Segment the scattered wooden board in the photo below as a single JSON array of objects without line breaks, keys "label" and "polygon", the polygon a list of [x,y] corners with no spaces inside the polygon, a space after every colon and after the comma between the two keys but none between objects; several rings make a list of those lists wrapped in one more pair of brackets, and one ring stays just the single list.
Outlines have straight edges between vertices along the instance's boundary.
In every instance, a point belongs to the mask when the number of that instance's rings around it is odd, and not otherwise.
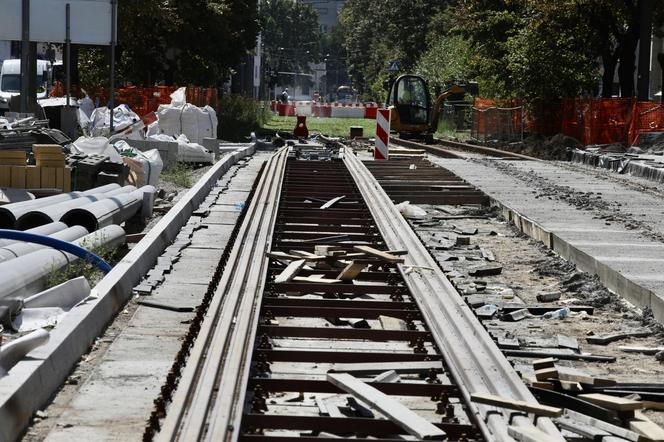
[{"label": "scattered wooden board", "polygon": [[652,334],[652,330],[637,330],[633,331],[628,331],[616,333],[611,334],[602,336],[591,336],[586,338],[586,341],[591,344],[598,345],[606,345],[613,342],[631,337],[646,337]]},{"label": "scattered wooden board", "polygon": [[589,394],[582,394],[578,395],[579,398],[611,410],[622,411],[628,411],[642,409],[643,405],[640,401],[636,401],[619,397],[598,393],[591,393]]},{"label": "scattered wooden board", "polygon": [[380,412],[393,422],[415,437],[422,439],[441,438],[447,435],[445,432],[424,418],[391,397],[383,393],[366,383],[347,373],[327,373],[327,380],[331,383],[357,398]]},{"label": "scattered wooden board", "polygon": [[661,351],[664,351],[664,347],[640,347],[624,346],[620,346],[619,349],[624,352],[629,353],[639,353],[647,355],[653,355]]},{"label": "scattered wooden board", "polygon": [[630,429],[654,441],[664,441],[664,429],[652,421],[640,410],[635,410],[635,420],[630,421]]},{"label": "scattered wooden board", "polygon": [[377,257],[384,261],[391,263],[404,263],[405,261],[404,259],[390,253],[378,250],[372,247],[366,246],[354,246],[354,249],[365,253],[369,255]]},{"label": "scattered wooden board", "polygon": [[521,411],[547,417],[557,417],[562,415],[563,411],[561,408],[553,407],[544,405],[534,402],[529,402],[509,399],[494,395],[473,393],[471,396],[471,401],[477,403]]},{"label": "scattered wooden board", "polygon": [[[337,279],[320,278],[316,277],[309,276],[305,277],[297,277],[297,276],[293,278],[293,281],[302,282],[319,283],[330,284],[343,282],[341,280]],[[315,275],[318,276],[320,275]]]},{"label": "scattered wooden board", "polygon": [[275,283],[286,283],[291,281],[299,272],[302,269],[306,262],[303,258],[299,260],[296,260],[291,262],[280,274],[275,277]]},{"label": "scattered wooden board", "polygon": [[336,278],[343,281],[350,281],[357,277],[367,265],[367,264],[359,262],[351,261]]},{"label": "scattered wooden board", "polygon": [[600,430],[603,430],[615,436],[617,436],[632,442],[644,442],[645,438],[637,433],[635,432],[618,426],[568,409],[565,409],[565,417],[577,422],[587,425]]},{"label": "scattered wooden board", "polygon": [[397,374],[410,374],[427,373],[431,369],[442,371],[443,369],[442,361],[414,361],[412,362],[396,362],[374,363],[355,363],[335,364],[327,372],[338,373],[351,373],[365,375],[376,375],[393,369]]}]

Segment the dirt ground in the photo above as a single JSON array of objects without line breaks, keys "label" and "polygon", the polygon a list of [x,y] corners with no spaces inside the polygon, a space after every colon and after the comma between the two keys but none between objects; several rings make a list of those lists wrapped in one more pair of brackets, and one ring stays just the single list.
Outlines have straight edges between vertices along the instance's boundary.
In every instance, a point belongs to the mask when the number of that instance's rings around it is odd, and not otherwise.
[{"label": "dirt ground", "polygon": [[[550,304],[562,307],[569,305],[590,305],[594,307],[593,315],[573,314],[563,319],[543,319],[534,315],[517,322],[509,322],[494,318],[482,322],[493,334],[518,338],[522,348],[557,347],[557,334],[577,339],[581,352],[616,357],[613,363],[586,362],[561,360],[556,365],[572,367],[593,375],[612,378],[619,382],[661,383],[664,378],[664,365],[653,356],[621,352],[619,346],[634,346],[655,347],[664,344],[664,328],[653,321],[649,314],[628,303],[604,287],[595,276],[582,272],[539,243],[522,234],[502,219],[496,211],[468,207],[464,210],[448,206],[420,206],[428,211],[427,220],[410,221],[427,247],[442,249],[434,251],[434,255],[462,295],[478,295],[503,294],[504,301],[537,304],[536,294],[557,292],[561,294],[561,299]],[[621,331],[638,329],[650,326],[653,335],[643,338],[629,338],[603,346],[587,344],[587,336],[601,336]],[[500,275],[481,277],[471,277],[468,270],[488,264],[503,266]],[[532,376],[531,359],[510,358],[523,376]],[[650,418],[660,424],[664,424],[664,413],[648,411]],[[470,245],[452,246],[457,236],[470,237]],[[435,219],[472,215],[476,218]],[[486,261],[487,252],[496,259],[491,262]]]}]

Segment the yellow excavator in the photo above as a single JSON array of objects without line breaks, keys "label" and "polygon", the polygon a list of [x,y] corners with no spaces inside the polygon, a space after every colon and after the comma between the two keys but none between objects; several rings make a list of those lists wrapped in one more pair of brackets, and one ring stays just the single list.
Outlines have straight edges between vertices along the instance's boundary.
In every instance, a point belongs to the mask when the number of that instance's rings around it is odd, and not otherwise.
[{"label": "yellow excavator", "polygon": [[469,83],[468,87],[464,84],[455,84],[439,94],[433,103],[429,92],[426,80],[422,76],[411,74],[404,74],[385,85],[390,89],[386,105],[391,111],[391,131],[398,133],[401,138],[416,138],[423,139],[427,142],[433,142],[433,135],[437,129],[441,107],[444,101],[449,98],[461,100],[467,91],[476,94],[476,83]]}]

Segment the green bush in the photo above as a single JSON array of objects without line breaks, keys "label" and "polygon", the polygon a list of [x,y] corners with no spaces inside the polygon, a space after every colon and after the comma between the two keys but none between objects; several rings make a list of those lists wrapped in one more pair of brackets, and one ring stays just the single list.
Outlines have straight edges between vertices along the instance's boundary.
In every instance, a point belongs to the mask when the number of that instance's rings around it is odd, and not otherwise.
[{"label": "green bush", "polygon": [[270,111],[267,105],[250,98],[234,95],[229,95],[221,98],[220,101],[218,115],[218,138],[230,141],[242,141],[249,137],[250,133],[257,130],[267,122],[270,118]]}]

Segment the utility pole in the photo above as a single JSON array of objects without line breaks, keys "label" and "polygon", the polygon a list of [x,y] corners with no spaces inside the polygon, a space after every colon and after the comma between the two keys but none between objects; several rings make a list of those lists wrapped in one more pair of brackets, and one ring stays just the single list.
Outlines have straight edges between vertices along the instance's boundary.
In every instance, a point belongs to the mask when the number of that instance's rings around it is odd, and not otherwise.
[{"label": "utility pole", "polygon": [[658,62],[659,62],[661,73],[661,84],[660,95],[661,93],[660,99],[661,103],[664,103],[664,53],[659,53],[657,57]]},{"label": "utility pole", "polygon": [[654,0],[642,0],[639,2],[639,17],[640,29],[639,52],[638,64],[637,87],[637,93],[639,101],[645,101],[649,100],[649,81],[651,49],[652,25],[652,15],[654,4]]},{"label": "utility pole", "polygon": [[29,101],[30,63],[29,56],[30,58],[30,0],[22,0],[22,26],[21,30],[22,34],[21,49],[21,62],[20,66],[21,70],[20,81],[21,79],[20,110],[21,113],[27,113],[29,109]]},{"label": "utility pole", "polygon": [[116,24],[117,4],[117,0],[111,0],[111,27],[110,70],[110,95],[109,99],[110,113],[110,134],[112,135],[114,128],[114,104],[115,82],[115,56],[116,34]]}]

